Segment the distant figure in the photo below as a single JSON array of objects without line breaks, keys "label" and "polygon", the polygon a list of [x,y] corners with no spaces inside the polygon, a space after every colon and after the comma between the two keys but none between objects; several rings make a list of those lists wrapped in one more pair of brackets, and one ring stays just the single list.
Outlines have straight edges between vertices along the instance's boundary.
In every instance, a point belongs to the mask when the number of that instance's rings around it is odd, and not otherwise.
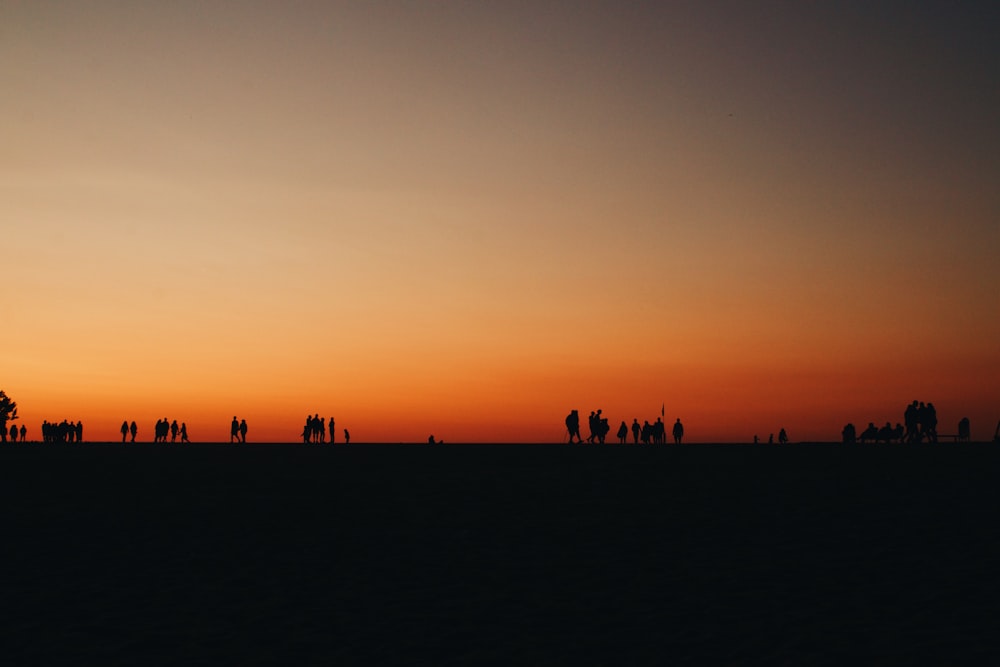
[{"label": "distant figure", "polygon": [[247,424],[245,419],[241,419],[239,426],[239,431],[242,443],[246,444],[246,437],[248,429]]},{"label": "distant figure", "polygon": [[10,437],[12,443],[17,443],[18,439],[18,429],[16,425],[12,425],[10,428]]},{"label": "distant figure", "polygon": [[971,436],[970,421],[968,417],[964,417],[958,422],[957,439],[960,442],[968,442]]},{"label": "distant figure", "polygon": [[779,430],[779,444],[786,445],[788,441],[788,437],[784,428]]},{"label": "distant figure", "polygon": [[20,442],[23,442],[22,443],[26,441],[26,437],[27,429],[25,425],[22,425],[20,431]]},{"label": "distant figure", "polygon": [[920,437],[917,427],[919,418],[918,413],[918,401],[914,400],[911,404],[907,406],[904,412],[905,436],[905,442],[918,442]]},{"label": "distant figure", "polygon": [[619,441],[619,443],[623,445],[626,444],[629,430],[627,425],[625,421],[623,420],[620,425],[617,434]]},{"label": "distant figure", "polygon": [[938,420],[935,407],[933,403],[928,402],[925,408],[924,418],[922,424],[923,430],[927,437],[929,442],[937,443],[938,439],[937,432],[937,426]]},{"label": "distant figure", "polygon": [[684,428],[679,418],[678,417],[672,429],[672,433],[674,440],[675,444],[681,444],[682,439],[684,434]]},{"label": "distant figure", "polygon": [[753,439],[753,444],[755,445],[759,444],[759,439],[757,434],[754,434]]},{"label": "distant figure", "polygon": [[430,435],[428,439],[428,444],[432,444],[430,445],[437,444],[433,435]]},{"label": "distant figure", "polygon": [[174,419],[170,425],[171,443],[175,443],[179,431],[179,427],[177,422]]},{"label": "distant figure", "polygon": [[333,415],[329,419],[330,444],[333,445],[335,441],[335,421]]},{"label": "distant figure", "polygon": [[345,428],[344,430],[344,434],[345,444],[349,445],[350,441],[350,435],[349,430]]},{"label": "distant figure", "polygon": [[137,435],[138,430],[136,422],[133,420],[130,425],[129,429],[131,436],[131,443],[135,443]]},{"label": "distant figure", "polygon": [[769,445],[773,445],[774,443],[774,435],[772,432],[769,436],[768,443]]},{"label": "distant figure", "polygon": [[231,444],[240,441],[240,424],[236,416],[234,416],[231,423]]},{"label": "distant figure", "polygon": [[76,423],[76,439],[78,443],[83,441],[83,424],[81,420]]},{"label": "distant figure", "polygon": [[580,434],[580,422],[578,410],[574,410],[566,417],[565,422],[569,435],[569,443],[573,445],[573,438],[576,437],[578,444],[582,444],[582,438]]},{"label": "distant figure", "polygon": [[869,441],[877,442],[879,434],[879,429],[875,426],[873,422],[869,422],[869,424],[859,437],[860,442],[863,444]]},{"label": "distant figure", "polygon": [[318,418],[317,427],[318,442],[321,444],[325,443],[326,435],[326,429],[325,418]]},{"label": "distant figure", "polygon": [[845,444],[852,444],[856,443],[857,439],[855,426],[851,422],[845,425],[842,431],[842,442]]},{"label": "distant figure", "polygon": [[633,436],[633,440],[634,444],[638,444],[641,428],[638,422],[637,418],[634,418],[631,429]]},{"label": "distant figure", "polygon": [[189,443],[188,434],[187,430],[186,423],[181,423],[179,432],[181,437],[181,443]]},{"label": "distant figure", "polygon": [[122,437],[122,443],[125,443],[129,430],[129,426],[127,421],[123,421],[120,430]]}]

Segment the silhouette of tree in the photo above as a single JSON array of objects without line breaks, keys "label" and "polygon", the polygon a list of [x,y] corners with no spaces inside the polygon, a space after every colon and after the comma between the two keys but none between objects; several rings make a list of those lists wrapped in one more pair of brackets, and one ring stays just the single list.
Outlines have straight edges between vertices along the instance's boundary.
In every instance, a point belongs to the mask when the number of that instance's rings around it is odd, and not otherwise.
[{"label": "silhouette of tree", "polygon": [[18,418],[17,411],[17,404],[9,398],[3,390],[0,390],[0,434],[2,434],[2,441],[6,443],[7,425],[8,421],[16,420]]}]

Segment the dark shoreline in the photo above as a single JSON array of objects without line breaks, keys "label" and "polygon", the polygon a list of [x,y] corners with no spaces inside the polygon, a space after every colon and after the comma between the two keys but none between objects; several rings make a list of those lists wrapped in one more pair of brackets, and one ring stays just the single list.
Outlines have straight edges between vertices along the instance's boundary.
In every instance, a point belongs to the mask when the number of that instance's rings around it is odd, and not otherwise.
[{"label": "dark shoreline", "polygon": [[993,662],[1000,655],[993,626],[1000,593],[999,448],[994,444],[875,445],[483,446],[213,446],[85,444],[0,446],[0,516],[4,528],[5,656],[9,664],[174,664],[347,662],[357,664],[646,664],[683,663],[796,664]]}]

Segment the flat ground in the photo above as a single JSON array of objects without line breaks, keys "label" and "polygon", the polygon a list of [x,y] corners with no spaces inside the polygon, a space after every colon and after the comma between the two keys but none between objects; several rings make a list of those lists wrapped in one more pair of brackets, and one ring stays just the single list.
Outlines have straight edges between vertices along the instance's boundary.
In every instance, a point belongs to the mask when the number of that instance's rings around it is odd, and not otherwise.
[{"label": "flat ground", "polygon": [[181,446],[88,444],[72,446],[17,445],[0,448],[0,525],[2,529],[0,636],[5,664],[193,665],[270,663],[617,665],[710,664],[889,664],[999,662],[1000,644],[995,630],[1000,593],[1000,448],[994,445],[880,446],[804,445],[787,446],[703,445],[652,447],[519,445]]}]

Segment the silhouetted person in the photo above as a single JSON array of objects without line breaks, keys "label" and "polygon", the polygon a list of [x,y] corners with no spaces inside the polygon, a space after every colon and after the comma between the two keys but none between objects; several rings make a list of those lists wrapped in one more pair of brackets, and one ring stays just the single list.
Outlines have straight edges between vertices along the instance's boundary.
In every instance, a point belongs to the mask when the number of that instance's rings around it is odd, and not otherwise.
[{"label": "silhouetted person", "polygon": [[620,444],[624,445],[626,443],[629,431],[628,426],[624,420],[620,424],[617,434]]},{"label": "silhouetted person", "polygon": [[875,426],[873,422],[869,422],[869,424],[860,436],[860,441],[864,443],[870,440],[877,442],[879,434],[879,429]]},{"label": "silhouetted person", "polygon": [[583,442],[580,434],[579,415],[578,410],[574,410],[566,417],[565,422],[569,435],[569,443],[573,445],[573,438],[576,437],[578,444]]},{"label": "silhouetted person", "polygon": [[770,434],[769,435],[768,444],[771,445],[775,444],[774,443],[774,434],[772,433]]},{"label": "silhouetted person", "polygon": [[587,442],[592,443],[595,437],[596,427],[595,425],[596,415],[594,411],[591,411],[588,417],[588,435]]},{"label": "silhouetted person", "polygon": [[918,426],[918,401],[914,400],[904,411],[905,437],[905,442],[915,442],[919,441]]},{"label": "silhouetted person", "polygon": [[665,426],[661,418],[657,418],[657,421],[652,426],[652,436],[654,444],[665,444]]},{"label": "silhouetted person", "polygon": [[131,436],[131,442],[134,443],[136,439],[138,430],[136,422],[132,421],[129,427],[129,429]]},{"label": "silhouetted person", "polygon": [[753,444],[755,445],[759,444],[759,439],[757,434],[754,434],[753,439]]},{"label": "silhouetted person", "polygon": [[170,426],[171,439],[171,443],[175,443],[179,431],[179,427],[177,421],[173,420]]},{"label": "silhouetted person", "polygon": [[234,416],[231,423],[231,444],[234,442],[239,442],[240,430],[240,424],[236,416]]},{"label": "silhouetted person", "polygon": [[681,444],[682,439],[684,434],[684,428],[679,418],[678,417],[672,429],[672,433],[674,440],[675,444]]},{"label": "silhouetted person", "polygon": [[319,418],[318,421],[317,432],[319,444],[325,443],[326,435],[326,427],[325,418]]},{"label": "silhouetted person", "polygon": [[330,444],[333,445],[335,441],[335,421],[333,415],[329,419],[329,424],[328,424],[330,436]]},{"label": "silhouetted person", "polygon": [[239,431],[242,443],[246,443],[246,437],[248,429],[247,424],[245,419],[241,419],[239,426]]},{"label": "silhouetted person", "polygon": [[641,427],[638,422],[637,418],[634,418],[631,428],[634,444],[638,444],[641,430]]},{"label": "silhouetted person", "polygon": [[430,435],[428,439],[428,444],[432,444],[430,445],[437,444],[433,435]]},{"label": "silhouetted person", "polygon": [[350,441],[350,434],[348,429],[344,429],[344,434],[345,444],[349,445]]},{"label": "silhouetted person", "polygon": [[964,417],[958,422],[957,437],[958,442],[969,442],[971,435],[970,421],[968,417]]},{"label": "silhouetted person", "polygon": [[842,431],[842,442],[845,444],[855,444],[857,439],[855,426],[851,423],[847,423]]},{"label": "silhouetted person", "polygon": [[788,440],[787,433],[783,427],[779,432],[779,444],[787,444]]},{"label": "silhouetted person", "polygon": [[13,425],[10,428],[10,438],[12,443],[17,443],[18,439],[18,430],[17,426]]},{"label": "silhouetted person", "polygon": [[129,430],[129,426],[127,421],[123,421],[120,430],[122,437],[122,443],[125,443]]},{"label": "silhouetted person", "polygon": [[186,423],[181,423],[179,431],[181,438],[181,443],[189,443],[188,434],[187,430]]},{"label": "silhouetted person", "polygon": [[27,430],[25,425],[22,425],[20,429],[20,442],[23,442],[22,443],[26,441],[26,436]]},{"label": "silhouetted person", "polygon": [[929,402],[925,408],[923,423],[923,429],[927,436],[929,442],[937,443],[938,439],[937,434],[937,426],[938,420],[934,404]]}]

